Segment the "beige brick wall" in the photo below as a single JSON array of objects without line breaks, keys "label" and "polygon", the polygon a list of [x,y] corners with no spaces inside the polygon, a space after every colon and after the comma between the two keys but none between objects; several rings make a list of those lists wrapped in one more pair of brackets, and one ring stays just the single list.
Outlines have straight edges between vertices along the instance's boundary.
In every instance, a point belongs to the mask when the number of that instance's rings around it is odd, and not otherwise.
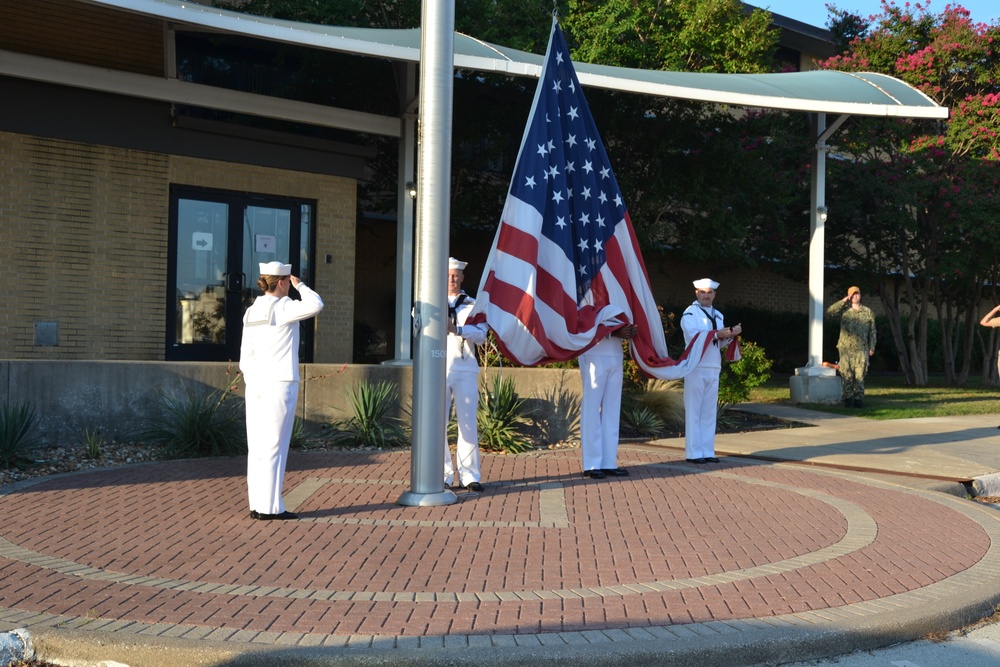
[{"label": "beige brick wall", "polygon": [[[0,359],[157,360],[164,359],[169,191],[171,183],[313,199],[317,200],[316,288],[327,304],[317,323],[316,362],[343,363],[351,359],[356,186],[354,180],[233,164],[0,132],[0,260],[9,270],[11,290],[0,326]],[[35,346],[35,325],[39,322],[57,322],[60,330],[59,346]],[[333,255],[333,263],[324,264],[325,254]]]},{"label": "beige brick wall", "polygon": [[[26,359],[157,359],[163,357],[167,230],[166,156],[1,132],[0,151],[4,158],[0,170],[0,222],[3,240],[0,255],[5,266],[14,267],[6,316],[0,324],[0,357]],[[34,346],[36,322],[58,322],[59,346]]]}]

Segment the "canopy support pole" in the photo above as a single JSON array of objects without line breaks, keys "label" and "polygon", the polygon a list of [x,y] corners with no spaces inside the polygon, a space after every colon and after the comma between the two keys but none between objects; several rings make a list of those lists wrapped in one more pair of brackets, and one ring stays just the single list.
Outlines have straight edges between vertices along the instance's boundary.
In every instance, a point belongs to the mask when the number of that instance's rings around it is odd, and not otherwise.
[{"label": "canopy support pole", "polygon": [[412,339],[411,326],[413,306],[414,247],[414,225],[416,178],[415,172],[417,143],[417,66],[413,63],[404,63],[400,65],[402,81],[399,89],[403,103],[398,156],[397,235],[396,239],[395,322],[392,359],[383,363],[387,365],[412,365]]},{"label": "canopy support pole", "polygon": [[827,142],[850,116],[842,114],[827,128],[825,112],[814,115],[815,123],[815,135],[814,155],[810,186],[810,229],[808,283],[809,299],[808,360],[804,367],[797,368],[791,380],[791,397],[793,402],[831,403],[840,401],[840,382],[832,368],[822,366],[825,286],[824,274],[825,266],[825,225],[829,216],[825,200],[826,182],[826,160],[829,149]]}]

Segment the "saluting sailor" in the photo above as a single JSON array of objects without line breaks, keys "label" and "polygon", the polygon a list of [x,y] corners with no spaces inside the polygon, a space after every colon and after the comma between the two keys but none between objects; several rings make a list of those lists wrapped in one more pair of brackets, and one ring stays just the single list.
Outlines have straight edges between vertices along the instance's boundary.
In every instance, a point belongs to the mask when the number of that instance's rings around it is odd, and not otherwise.
[{"label": "saluting sailor", "polygon": [[[461,289],[467,263],[449,257],[448,288],[448,325],[446,371],[446,421],[454,401],[458,433],[456,457],[459,486],[478,493],[483,491],[481,480],[481,460],[478,442],[477,415],[479,392],[479,368],[475,347],[485,342],[487,335],[485,325],[471,325],[465,324],[476,302]],[[456,469],[445,437],[444,485],[449,488],[455,479]]]},{"label": "saluting sailor", "polygon": [[[300,377],[298,361],[300,321],[317,315],[325,306],[320,296],[291,273],[291,265],[278,262],[261,263],[258,285],[265,293],[257,298],[244,314],[240,366],[246,385],[246,417],[248,448],[247,484],[251,519],[276,520],[296,519],[297,515],[284,509],[282,487],[298,395]],[[288,298],[289,287],[295,287],[302,300]]]},{"label": "saluting sailor", "polygon": [[696,367],[684,379],[685,431],[686,461],[699,464],[720,462],[715,456],[715,437],[718,408],[719,377],[721,370],[722,352],[742,330],[741,325],[725,328],[723,314],[714,308],[713,303],[719,283],[708,278],[693,281],[696,299],[684,312],[681,318],[681,328],[687,346],[700,332],[710,332],[714,345],[708,346]]}]

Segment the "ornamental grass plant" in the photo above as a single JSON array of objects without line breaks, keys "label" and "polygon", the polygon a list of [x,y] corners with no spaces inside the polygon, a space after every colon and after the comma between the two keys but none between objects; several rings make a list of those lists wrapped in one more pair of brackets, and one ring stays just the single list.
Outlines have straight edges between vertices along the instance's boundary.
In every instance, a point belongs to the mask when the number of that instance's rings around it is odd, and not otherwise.
[{"label": "ornamental grass plant", "polygon": [[648,406],[642,405],[633,401],[624,401],[621,410],[621,424],[626,430],[639,437],[654,437],[662,433],[666,427],[663,419],[658,416],[655,411]]},{"label": "ornamental grass plant", "polygon": [[489,383],[484,379],[477,410],[477,422],[481,447],[486,451],[501,451],[512,454],[533,450],[533,445],[530,440],[522,431],[522,427],[529,422],[528,413],[525,407],[525,400],[517,396],[513,379],[500,373],[494,373]]},{"label": "ornamental grass plant", "polygon": [[164,458],[182,458],[241,455],[247,453],[243,401],[234,394],[233,385],[206,393],[193,393],[186,389],[183,394],[161,395],[159,413],[149,420],[149,425],[138,435],[142,440],[162,447]]},{"label": "ornamental grass plant", "polygon": [[392,412],[398,408],[398,390],[393,383],[383,381],[373,384],[367,381],[363,381],[348,392],[353,415],[349,418],[335,421],[330,424],[335,429],[331,436],[333,442],[352,446],[382,449],[406,444],[409,440],[402,421],[392,416]]},{"label": "ornamental grass plant", "polygon": [[13,401],[9,399],[4,402],[0,414],[0,463],[6,468],[22,468],[32,463],[27,454],[37,443],[37,436],[32,432],[37,422],[37,411],[31,403],[22,401]]},{"label": "ornamental grass plant", "polygon": [[79,443],[84,447],[87,457],[94,460],[101,458],[105,445],[105,440],[99,429],[88,427],[83,430],[79,437]]},{"label": "ornamental grass plant", "polygon": [[546,405],[549,409],[533,410],[526,415],[537,435],[537,443],[550,444],[565,442],[579,438],[581,400],[577,393],[555,386],[551,386],[535,399],[535,404]]}]

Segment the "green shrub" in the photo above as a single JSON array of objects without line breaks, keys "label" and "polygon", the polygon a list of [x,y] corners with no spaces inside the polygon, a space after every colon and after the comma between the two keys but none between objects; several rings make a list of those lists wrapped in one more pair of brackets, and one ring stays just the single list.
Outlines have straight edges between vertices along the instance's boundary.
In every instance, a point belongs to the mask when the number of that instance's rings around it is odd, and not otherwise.
[{"label": "green shrub", "polygon": [[741,341],[742,360],[730,363],[724,363],[720,376],[719,397],[719,404],[727,407],[749,400],[751,390],[767,382],[771,376],[771,362],[765,354],[764,348],[750,341]]},{"label": "green shrub", "polygon": [[389,416],[398,399],[398,392],[395,384],[385,381],[381,381],[374,385],[367,381],[363,381],[349,392],[353,416],[347,419],[338,420],[331,423],[335,430],[331,437],[335,442],[348,443],[355,446],[381,448],[405,444],[409,439],[399,419]]},{"label": "green shrub", "polygon": [[477,410],[477,422],[480,443],[486,451],[502,451],[513,454],[531,450],[533,445],[520,431],[520,426],[528,422],[523,400],[516,395],[513,379],[498,373],[493,375],[492,384],[482,389]]},{"label": "green shrub", "polygon": [[31,462],[25,453],[37,444],[37,438],[32,432],[37,420],[37,414],[33,405],[29,403],[20,401],[12,401],[8,399],[4,403],[0,412],[0,462],[5,468],[18,467],[23,467]]},{"label": "green shrub", "polygon": [[230,387],[195,396],[186,391],[183,396],[165,395],[161,397],[160,414],[152,418],[149,426],[139,435],[143,440],[163,447],[165,456],[169,458],[184,458],[218,456],[233,456],[247,453],[245,423],[242,401],[236,398]]}]

